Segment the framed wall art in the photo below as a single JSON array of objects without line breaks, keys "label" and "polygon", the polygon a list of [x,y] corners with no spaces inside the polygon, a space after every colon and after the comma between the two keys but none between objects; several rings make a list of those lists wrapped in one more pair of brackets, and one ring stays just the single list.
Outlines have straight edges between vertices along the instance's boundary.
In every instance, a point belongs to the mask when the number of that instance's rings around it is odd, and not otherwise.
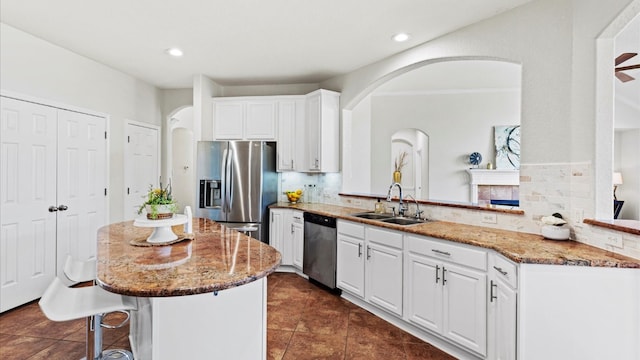
[{"label": "framed wall art", "polygon": [[512,125],[508,126],[494,126],[496,153],[496,169],[509,169],[518,170],[520,166],[520,125]]}]

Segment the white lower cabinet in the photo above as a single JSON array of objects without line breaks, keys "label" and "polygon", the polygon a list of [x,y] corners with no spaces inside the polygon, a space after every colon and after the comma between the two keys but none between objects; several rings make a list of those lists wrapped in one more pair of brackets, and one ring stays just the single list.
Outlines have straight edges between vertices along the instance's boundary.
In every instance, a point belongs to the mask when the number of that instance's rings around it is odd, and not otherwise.
[{"label": "white lower cabinet", "polygon": [[[417,326],[433,332],[450,340],[457,344],[482,356],[486,355],[487,347],[486,269],[486,251],[478,250],[454,245],[431,238],[409,235],[405,236],[407,260],[405,264],[405,320]],[[464,262],[456,262],[463,259],[469,260]],[[475,268],[467,267],[471,263]]]},{"label": "white lower cabinet", "polygon": [[303,266],[304,246],[304,226],[303,211],[292,211],[291,218],[291,226],[292,258],[292,262],[293,266],[302,271]]},{"label": "white lower cabinet", "polygon": [[359,297],[370,303],[398,316],[402,316],[403,296],[402,287],[403,270],[402,233],[371,226],[346,221],[338,220],[337,277],[337,286],[341,289]]},{"label": "white lower cabinet", "polygon": [[498,360],[516,360],[516,348],[517,338],[516,333],[517,319],[517,265],[497,254],[492,254],[490,258],[489,279],[490,278],[488,316],[488,332],[489,330],[488,358]]},{"label": "white lower cabinet", "polygon": [[337,287],[361,298],[365,297],[364,288],[364,257],[363,253],[364,249],[364,225],[353,223],[339,219],[337,222],[337,267],[336,271]]},{"label": "white lower cabinet", "polygon": [[292,266],[302,271],[304,243],[304,227],[303,212],[298,210],[284,209],[270,209],[270,215],[269,244],[280,252],[282,257],[281,266]]},{"label": "white lower cabinet", "polygon": [[402,316],[403,274],[403,270],[402,233],[375,227],[368,226],[365,228],[366,250],[365,273],[365,300],[370,303],[378,306],[398,316]]}]

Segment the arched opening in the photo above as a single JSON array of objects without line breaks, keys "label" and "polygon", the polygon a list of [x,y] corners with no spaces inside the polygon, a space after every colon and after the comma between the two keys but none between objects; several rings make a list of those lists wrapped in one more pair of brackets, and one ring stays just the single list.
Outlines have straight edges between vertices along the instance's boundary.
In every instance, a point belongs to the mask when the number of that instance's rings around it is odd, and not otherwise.
[{"label": "arched opening", "polygon": [[166,142],[165,146],[166,152],[166,156],[165,167],[167,175],[171,179],[173,187],[173,195],[180,207],[180,212],[187,204],[193,208],[195,201],[195,185],[196,183],[194,170],[195,144],[193,126],[194,122],[193,115],[193,107],[189,106],[178,109],[170,116],[168,120]]}]

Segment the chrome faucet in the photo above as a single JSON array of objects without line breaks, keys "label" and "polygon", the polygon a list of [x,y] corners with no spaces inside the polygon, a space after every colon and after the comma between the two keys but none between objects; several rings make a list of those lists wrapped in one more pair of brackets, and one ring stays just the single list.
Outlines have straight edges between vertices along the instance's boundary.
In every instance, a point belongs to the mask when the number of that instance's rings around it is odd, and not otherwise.
[{"label": "chrome faucet", "polygon": [[420,219],[420,216],[423,212],[424,211],[420,210],[419,204],[415,198],[410,194],[409,194],[405,196],[409,198],[411,198],[415,203],[416,207],[416,211],[414,216],[416,219]]},{"label": "chrome faucet", "polygon": [[406,204],[406,203],[403,202],[402,189],[401,184],[396,182],[391,184],[388,191],[387,198],[386,200],[389,202],[391,201],[391,193],[394,186],[397,186],[399,191],[399,202],[398,215],[401,216],[405,216],[405,212],[406,212],[408,208]]}]

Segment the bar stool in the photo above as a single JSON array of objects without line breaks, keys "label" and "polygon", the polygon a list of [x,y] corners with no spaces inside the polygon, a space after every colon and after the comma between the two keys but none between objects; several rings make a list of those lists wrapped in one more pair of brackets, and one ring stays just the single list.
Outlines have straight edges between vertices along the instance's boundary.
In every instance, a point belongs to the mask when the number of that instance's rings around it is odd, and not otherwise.
[{"label": "bar stool", "polygon": [[[102,359],[133,359],[133,355],[128,350],[116,349],[102,351],[102,327],[117,328],[126,324],[129,319],[128,310],[136,310],[136,302],[135,298],[109,292],[97,286],[73,288],[68,287],[56,276],[39,301],[39,305],[46,317],[53,321],[66,321],[78,319],[83,317],[87,319],[87,343],[85,360]],[[69,258],[65,264],[65,275],[68,269],[70,280],[77,281],[78,279],[85,280],[89,273],[95,273],[95,268]],[[102,319],[105,314],[112,312],[124,312],[128,316],[122,323],[114,326],[103,324]]]},{"label": "bar stool", "polygon": [[67,278],[72,281],[76,282],[80,282],[95,281],[96,275],[96,261],[94,260],[81,261],[74,258],[70,255],[67,255],[64,267],[64,273]]}]

